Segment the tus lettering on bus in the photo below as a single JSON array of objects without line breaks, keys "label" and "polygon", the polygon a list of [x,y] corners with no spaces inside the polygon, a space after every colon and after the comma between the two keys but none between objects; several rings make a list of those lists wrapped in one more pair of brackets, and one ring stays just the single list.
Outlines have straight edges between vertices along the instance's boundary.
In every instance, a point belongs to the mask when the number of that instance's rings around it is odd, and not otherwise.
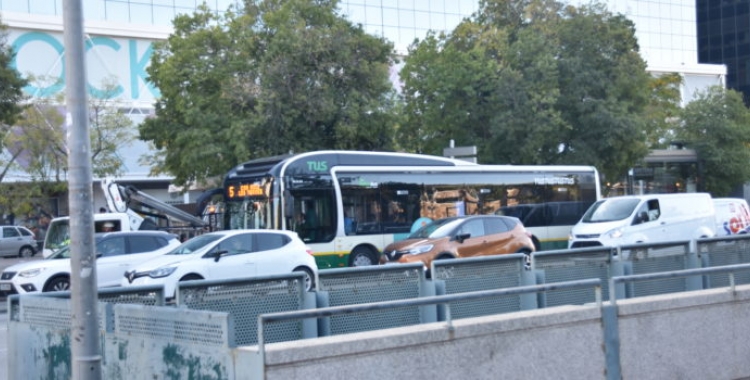
[{"label": "tus lettering on bus", "polygon": [[327,161],[307,161],[308,169],[312,171],[323,172],[327,171],[328,170],[328,166]]}]

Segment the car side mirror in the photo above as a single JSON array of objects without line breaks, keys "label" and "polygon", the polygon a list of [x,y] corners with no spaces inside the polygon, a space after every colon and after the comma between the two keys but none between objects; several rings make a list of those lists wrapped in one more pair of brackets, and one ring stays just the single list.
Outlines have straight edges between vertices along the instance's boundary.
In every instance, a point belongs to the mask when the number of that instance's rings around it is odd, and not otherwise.
[{"label": "car side mirror", "polygon": [[463,233],[461,234],[457,234],[455,238],[459,243],[463,243],[466,239],[470,238],[471,234],[469,233]]},{"label": "car side mirror", "polygon": [[214,261],[217,262],[220,260],[221,256],[228,253],[228,251],[226,250],[219,250],[217,251],[209,252],[203,257],[209,258],[213,258]]},{"label": "car side mirror", "polygon": [[644,211],[639,214],[637,224],[644,223],[648,221],[649,221],[648,213]]}]

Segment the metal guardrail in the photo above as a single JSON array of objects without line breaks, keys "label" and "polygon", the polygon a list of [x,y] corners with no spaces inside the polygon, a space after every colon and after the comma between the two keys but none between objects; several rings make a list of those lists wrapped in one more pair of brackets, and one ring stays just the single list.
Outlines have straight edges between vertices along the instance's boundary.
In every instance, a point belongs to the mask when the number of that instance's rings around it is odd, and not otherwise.
[{"label": "metal guardrail", "polygon": [[739,271],[750,271],[750,264],[739,264],[726,266],[692,269],[644,274],[621,276],[615,276],[610,279],[610,301],[612,305],[616,305],[615,285],[619,283],[623,283],[671,278],[678,278],[702,275],[706,275],[720,273],[727,273],[729,276],[729,288],[733,293],[735,289],[734,272]]},{"label": "metal guardrail", "polygon": [[535,293],[565,289],[587,288],[594,287],[597,307],[602,308],[601,279],[586,279],[582,280],[526,286],[512,288],[480,291],[402,300],[339,306],[306,310],[262,314],[258,316],[258,349],[261,356],[261,363],[265,364],[265,353],[264,324],[269,323],[301,319],[328,317],[338,315],[397,308],[431,305],[444,305],[446,309],[446,326],[452,332],[453,327],[450,309],[451,302],[530,293]]}]

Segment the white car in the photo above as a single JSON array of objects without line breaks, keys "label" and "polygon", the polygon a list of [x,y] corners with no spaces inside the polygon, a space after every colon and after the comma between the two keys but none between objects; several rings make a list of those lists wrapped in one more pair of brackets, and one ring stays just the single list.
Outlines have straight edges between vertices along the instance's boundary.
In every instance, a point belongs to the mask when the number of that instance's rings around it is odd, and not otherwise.
[{"label": "white car", "polygon": [[[180,245],[179,239],[176,235],[160,231],[133,231],[131,232],[122,232],[100,233],[95,235],[96,247],[96,255],[97,287],[104,287],[119,286],[124,273],[134,265],[159,255],[167,253]],[[0,275],[0,294],[24,294],[28,293],[69,290],[70,284],[71,261],[69,247],[64,247],[45,259],[21,263],[6,268]]]},{"label": "white car", "polygon": [[209,280],[230,279],[300,272],[305,273],[305,287],[307,291],[313,288],[318,269],[313,254],[295,232],[279,230],[228,230],[208,233],[194,237],[169,253],[142,263],[126,273],[122,281],[122,286],[163,285],[166,298],[174,298],[178,281],[197,280],[204,279]]}]

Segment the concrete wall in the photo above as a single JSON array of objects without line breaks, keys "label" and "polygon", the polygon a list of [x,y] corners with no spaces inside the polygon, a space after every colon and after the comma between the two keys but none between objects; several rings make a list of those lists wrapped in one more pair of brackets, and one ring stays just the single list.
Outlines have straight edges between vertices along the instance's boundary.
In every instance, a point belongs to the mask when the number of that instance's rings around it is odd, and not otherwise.
[{"label": "concrete wall", "polygon": [[[257,346],[233,347],[230,332],[234,324],[226,313],[187,310],[179,308],[132,305],[114,305],[115,329],[102,329],[103,371],[107,379],[153,378],[216,379],[359,379],[552,379],[737,379],[750,377],[750,285],[741,285],[734,290],[723,288],[636,298],[618,301],[616,310],[606,305],[601,309],[595,305],[565,306],[454,320],[451,328],[444,322],[270,344],[266,344],[263,357]],[[70,375],[69,335],[54,323],[60,318],[27,321],[22,308],[20,321],[9,321],[9,378],[59,379]],[[54,308],[58,302],[40,299],[39,307]]]},{"label": "concrete wall", "polygon": [[[728,288],[630,299],[618,302],[615,330],[607,331],[599,309],[594,306],[567,306],[455,321],[452,333],[441,323],[266,345],[265,375],[267,380],[296,378],[315,379],[416,379],[451,378],[472,379],[522,378],[588,379],[615,378],[619,369],[623,379],[736,379],[750,376],[750,287],[744,286],[731,293]],[[239,356],[258,354],[255,347],[238,348]],[[609,362],[604,348],[608,342],[614,345]]]}]

